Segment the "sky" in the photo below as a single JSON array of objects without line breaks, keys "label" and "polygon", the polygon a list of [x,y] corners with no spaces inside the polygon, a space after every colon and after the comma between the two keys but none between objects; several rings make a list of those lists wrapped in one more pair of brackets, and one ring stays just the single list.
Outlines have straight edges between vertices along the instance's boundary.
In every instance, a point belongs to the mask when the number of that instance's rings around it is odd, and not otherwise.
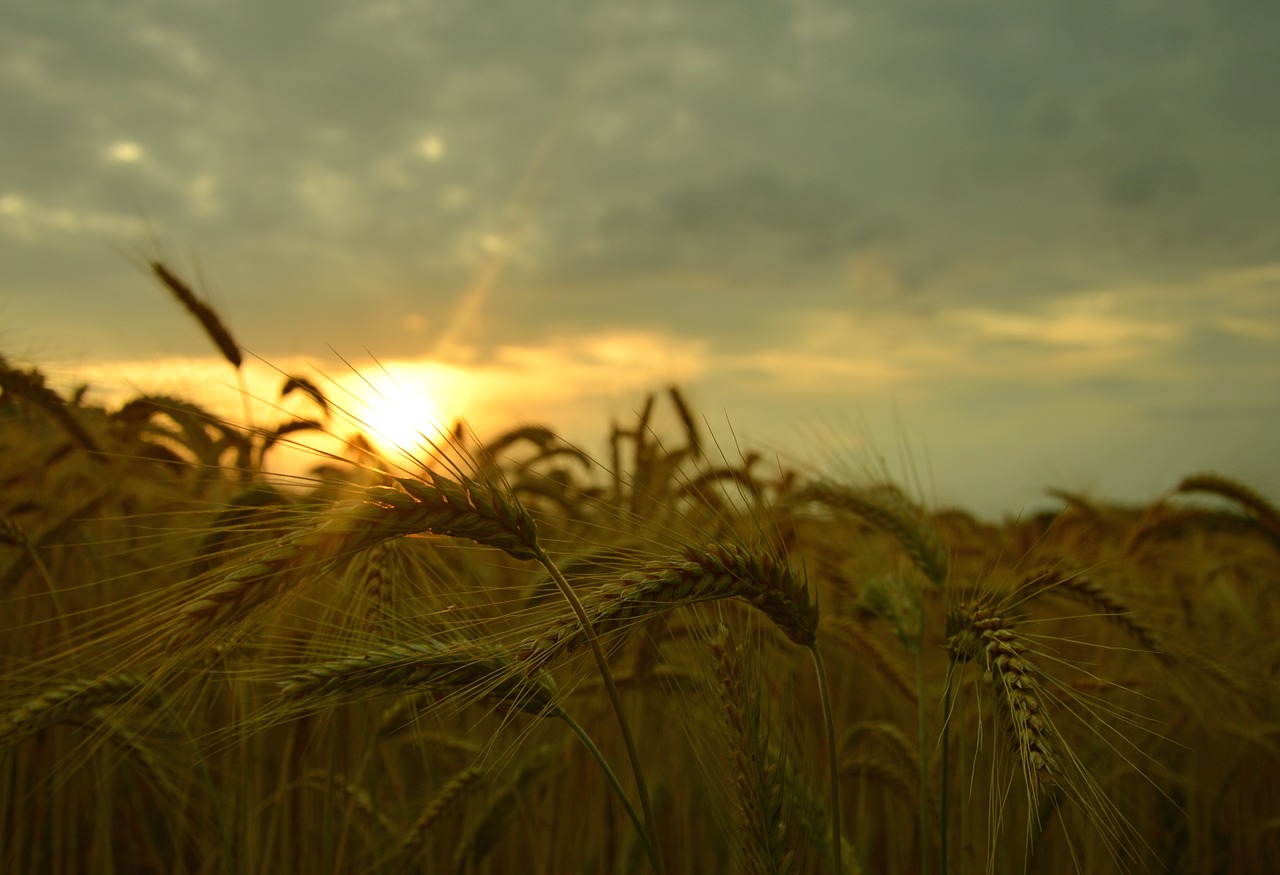
[{"label": "sky", "polygon": [[249,353],[257,393],[272,395],[281,371],[316,373],[389,430],[393,418],[360,386],[377,382],[398,408],[471,421],[483,432],[539,421],[596,451],[614,419],[629,420],[647,392],[676,382],[721,438],[806,463],[889,470],[920,482],[924,499],[999,516],[1043,508],[1048,487],[1143,504],[1191,473],[1213,469],[1280,496],[1280,7],[1260,0],[1213,4],[1189,0],[854,0],[378,2],[199,0],[6,3],[0,64],[0,355],[42,368],[56,385],[88,382],[101,404],[149,390],[220,399],[236,381],[205,336],[144,269],[157,256],[193,282]]}]

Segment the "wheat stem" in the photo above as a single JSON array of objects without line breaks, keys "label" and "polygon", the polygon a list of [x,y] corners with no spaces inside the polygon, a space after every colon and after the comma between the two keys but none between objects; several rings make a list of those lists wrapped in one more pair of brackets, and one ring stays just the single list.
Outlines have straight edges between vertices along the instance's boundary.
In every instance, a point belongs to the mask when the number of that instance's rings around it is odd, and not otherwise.
[{"label": "wheat stem", "polygon": [[644,816],[651,861],[657,875],[666,875],[657,839],[655,824],[650,798],[640,762],[637,749],[619,692],[591,621],[581,601],[559,569],[540,545],[535,543],[536,559],[544,566],[575,614],[595,659],[617,720],[624,745],[627,751]]},{"label": "wheat stem", "polygon": [[828,746],[830,794],[831,847],[833,871],[837,873],[843,873],[842,860],[842,824],[840,782],[833,714],[826,671],[820,650],[815,642],[808,647],[813,663],[819,691]]},{"label": "wheat stem", "polygon": [[661,871],[657,850],[650,838],[649,831],[640,818],[620,782],[601,751],[582,727],[566,711],[560,710],[553,715],[560,718],[582,742],[592,756],[600,766],[605,776],[624,807],[657,870]]}]

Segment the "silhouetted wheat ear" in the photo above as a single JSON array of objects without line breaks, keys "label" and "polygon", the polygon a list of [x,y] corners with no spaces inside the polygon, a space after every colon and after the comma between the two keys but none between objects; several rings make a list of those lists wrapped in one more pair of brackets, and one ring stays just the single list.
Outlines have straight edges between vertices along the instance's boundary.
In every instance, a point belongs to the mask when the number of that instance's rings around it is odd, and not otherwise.
[{"label": "silhouetted wheat ear", "polygon": [[286,591],[308,574],[318,574],[335,558],[363,551],[393,538],[424,533],[459,537],[501,549],[517,559],[536,559],[536,526],[522,506],[490,486],[465,479],[457,482],[433,473],[430,483],[404,478],[398,480],[404,491],[382,486],[368,487],[360,500],[339,504],[311,526],[294,532],[227,572],[218,582],[181,608],[168,642],[179,646],[215,629],[246,617],[252,610]]},{"label": "silhouetted wheat ear", "polygon": [[[819,608],[785,562],[768,552],[752,553],[741,547],[716,544],[699,547],[689,547],[676,556],[646,564],[583,598],[583,605],[597,636],[627,626],[638,619],[682,605],[734,597],[742,598],[767,615],[793,642],[807,647],[815,644]],[[587,643],[587,636],[576,617],[567,616],[534,638],[525,641],[520,656],[536,668]]]},{"label": "silhouetted wheat ear", "polygon": [[95,452],[99,449],[97,443],[72,413],[64,399],[46,385],[44,375],[35,369],[23,371],[12,368],[4,358],[0,355],[0,395],[10,394],[24,398],[43,410],[58,423],[75,444],[88,451]]},{"label": "silhouetted wheat ear", "polygon": [[285,698],[326,700],[336,697],[359,697],[394,691],[408,692],[469,693],[472,700],[500,704],[538,716],[558,716],[560,710],[555,701],[557,690],[553,679],[545,672],[525,674],[504,649],[471,644],[461,645],[429,639],[423,642],[404,643],[366,652],[358,656],[303,667],[291,678],[281,683],[281,693]]},{"label": "silhouetted wheat ear", "polygon": [[153,273],[179,302],[198,320],[223,355],[234,367],[239,368],[242,363],[242,356],[239,347],[229,330],[212,308],[198,297],[186,283],[159,261],[151,261],[150,266]]},{"label": "silhouetted wheat ear", "polygon": [[343,577],[344,585],[362,602],[366,627],[371,630],[383,630],[383,638],[396,637],[387,632],[388,626],[396,621],[396,603],[403,595],[400,591],[409,574],[408,561],[400,548],[410,542],[400,539],[392,539],[375,545],[348,561]]},{"label": "silhouetted wheat ear", "polygon": [[25,530],[15,521],[6,516],[0,516],[0,544],[6,544],[19,547],[27,547],[30,542]]},{"label": "silhouetted wheat ear", "polygon": [[1024,639],[1013,629],[1014,623],[999,615],[996,605],[980,600],[966,603],[949,613],[947,646],[954,659],[961,662],[973,661],[989,673],[995,689],[997,709],[1004,717],[1018,753],[1032,811],[1038,809],[1040,787],[1055,787],[1060,771],[1057,755],[1057,730],[1044,707],[1037,667],[1030,661]]}]

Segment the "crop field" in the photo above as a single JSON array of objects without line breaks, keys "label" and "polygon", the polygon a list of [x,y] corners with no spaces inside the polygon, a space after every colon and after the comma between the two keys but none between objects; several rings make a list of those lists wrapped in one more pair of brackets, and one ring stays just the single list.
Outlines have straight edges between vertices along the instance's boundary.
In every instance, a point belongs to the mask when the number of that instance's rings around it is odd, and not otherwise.
[{"label": "crop field", "polygon": [[[1246,484],[1196,471],[1142,507],[1054,492],[1044,513],[996,522],[924,503],[888,479],[823,477],[714,440],[677,388],[656,389],[633,420],[603,426],[610,458],[593,459],[539,422],[484,436],[461,426],[388,451],[308,379],[281,375],[278,408],[252,425],[228,420],[183,397],[139,396],[112,410],[49,387],[40,371],[0,360],[0,865],[4,873],[744,873],[1266,873],[1280,866],[1279,647],[1280,513]],[[241,356],[228,328],[159,263],[155,274],[202,323],[235,373]],[[281,474],[278,457],[312,446],[305,471]]]}]

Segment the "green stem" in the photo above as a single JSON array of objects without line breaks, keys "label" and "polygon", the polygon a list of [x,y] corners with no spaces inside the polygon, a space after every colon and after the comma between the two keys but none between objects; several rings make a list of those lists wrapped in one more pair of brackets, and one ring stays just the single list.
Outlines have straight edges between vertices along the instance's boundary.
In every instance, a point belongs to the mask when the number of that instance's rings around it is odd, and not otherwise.
[{"label": "green stem", "polygon": [[656,850],[650,841],[648,832],[615,774],[602,753],[584,729],[562,708],[553,714],[564,721],[583,743],[600,766],[611,786],[622,803],[638,833],[656,869],[660,869],[661,865],[657,858]]},{"label": "green stem", "polygon": [[951,668],[949,665],[943,697],[943,721],[941,743],[940,808],[939,835],[939,875],[947,875],[948,865],[948,814],[947,810],[949,767],[949,734],[951,713]]},{"label": "green stem", "polygon": [[619,724],[621,735],[629,757],[644,817],[653,866],[657,875],[666,875],[656,836],[654,817],[636,746],[625,713],[621,697],[591,622],[580,600],[556,565],[540,545],[535,545],[538,561],[544,566],[571,607],[583,629],[596,662]]},{"label": "green stem", "polygon": [[828,745],[828,755],[830,771],[830,784],[831,852],[834,872],[838,875],[843,875],[842,856],[842,827],[840,786],[833,715],[825,666],[816,642],[809,645],[818,684]]},{"label": "green stem", "polygon": [[918,725],[919,802],[920,806],[919,834],[920,848],[920,875],[928,875],[930,858],[929,853],[929,798],[927,754],[927,726],[923,660],[918,648],[915,655],[916,669]]}]

